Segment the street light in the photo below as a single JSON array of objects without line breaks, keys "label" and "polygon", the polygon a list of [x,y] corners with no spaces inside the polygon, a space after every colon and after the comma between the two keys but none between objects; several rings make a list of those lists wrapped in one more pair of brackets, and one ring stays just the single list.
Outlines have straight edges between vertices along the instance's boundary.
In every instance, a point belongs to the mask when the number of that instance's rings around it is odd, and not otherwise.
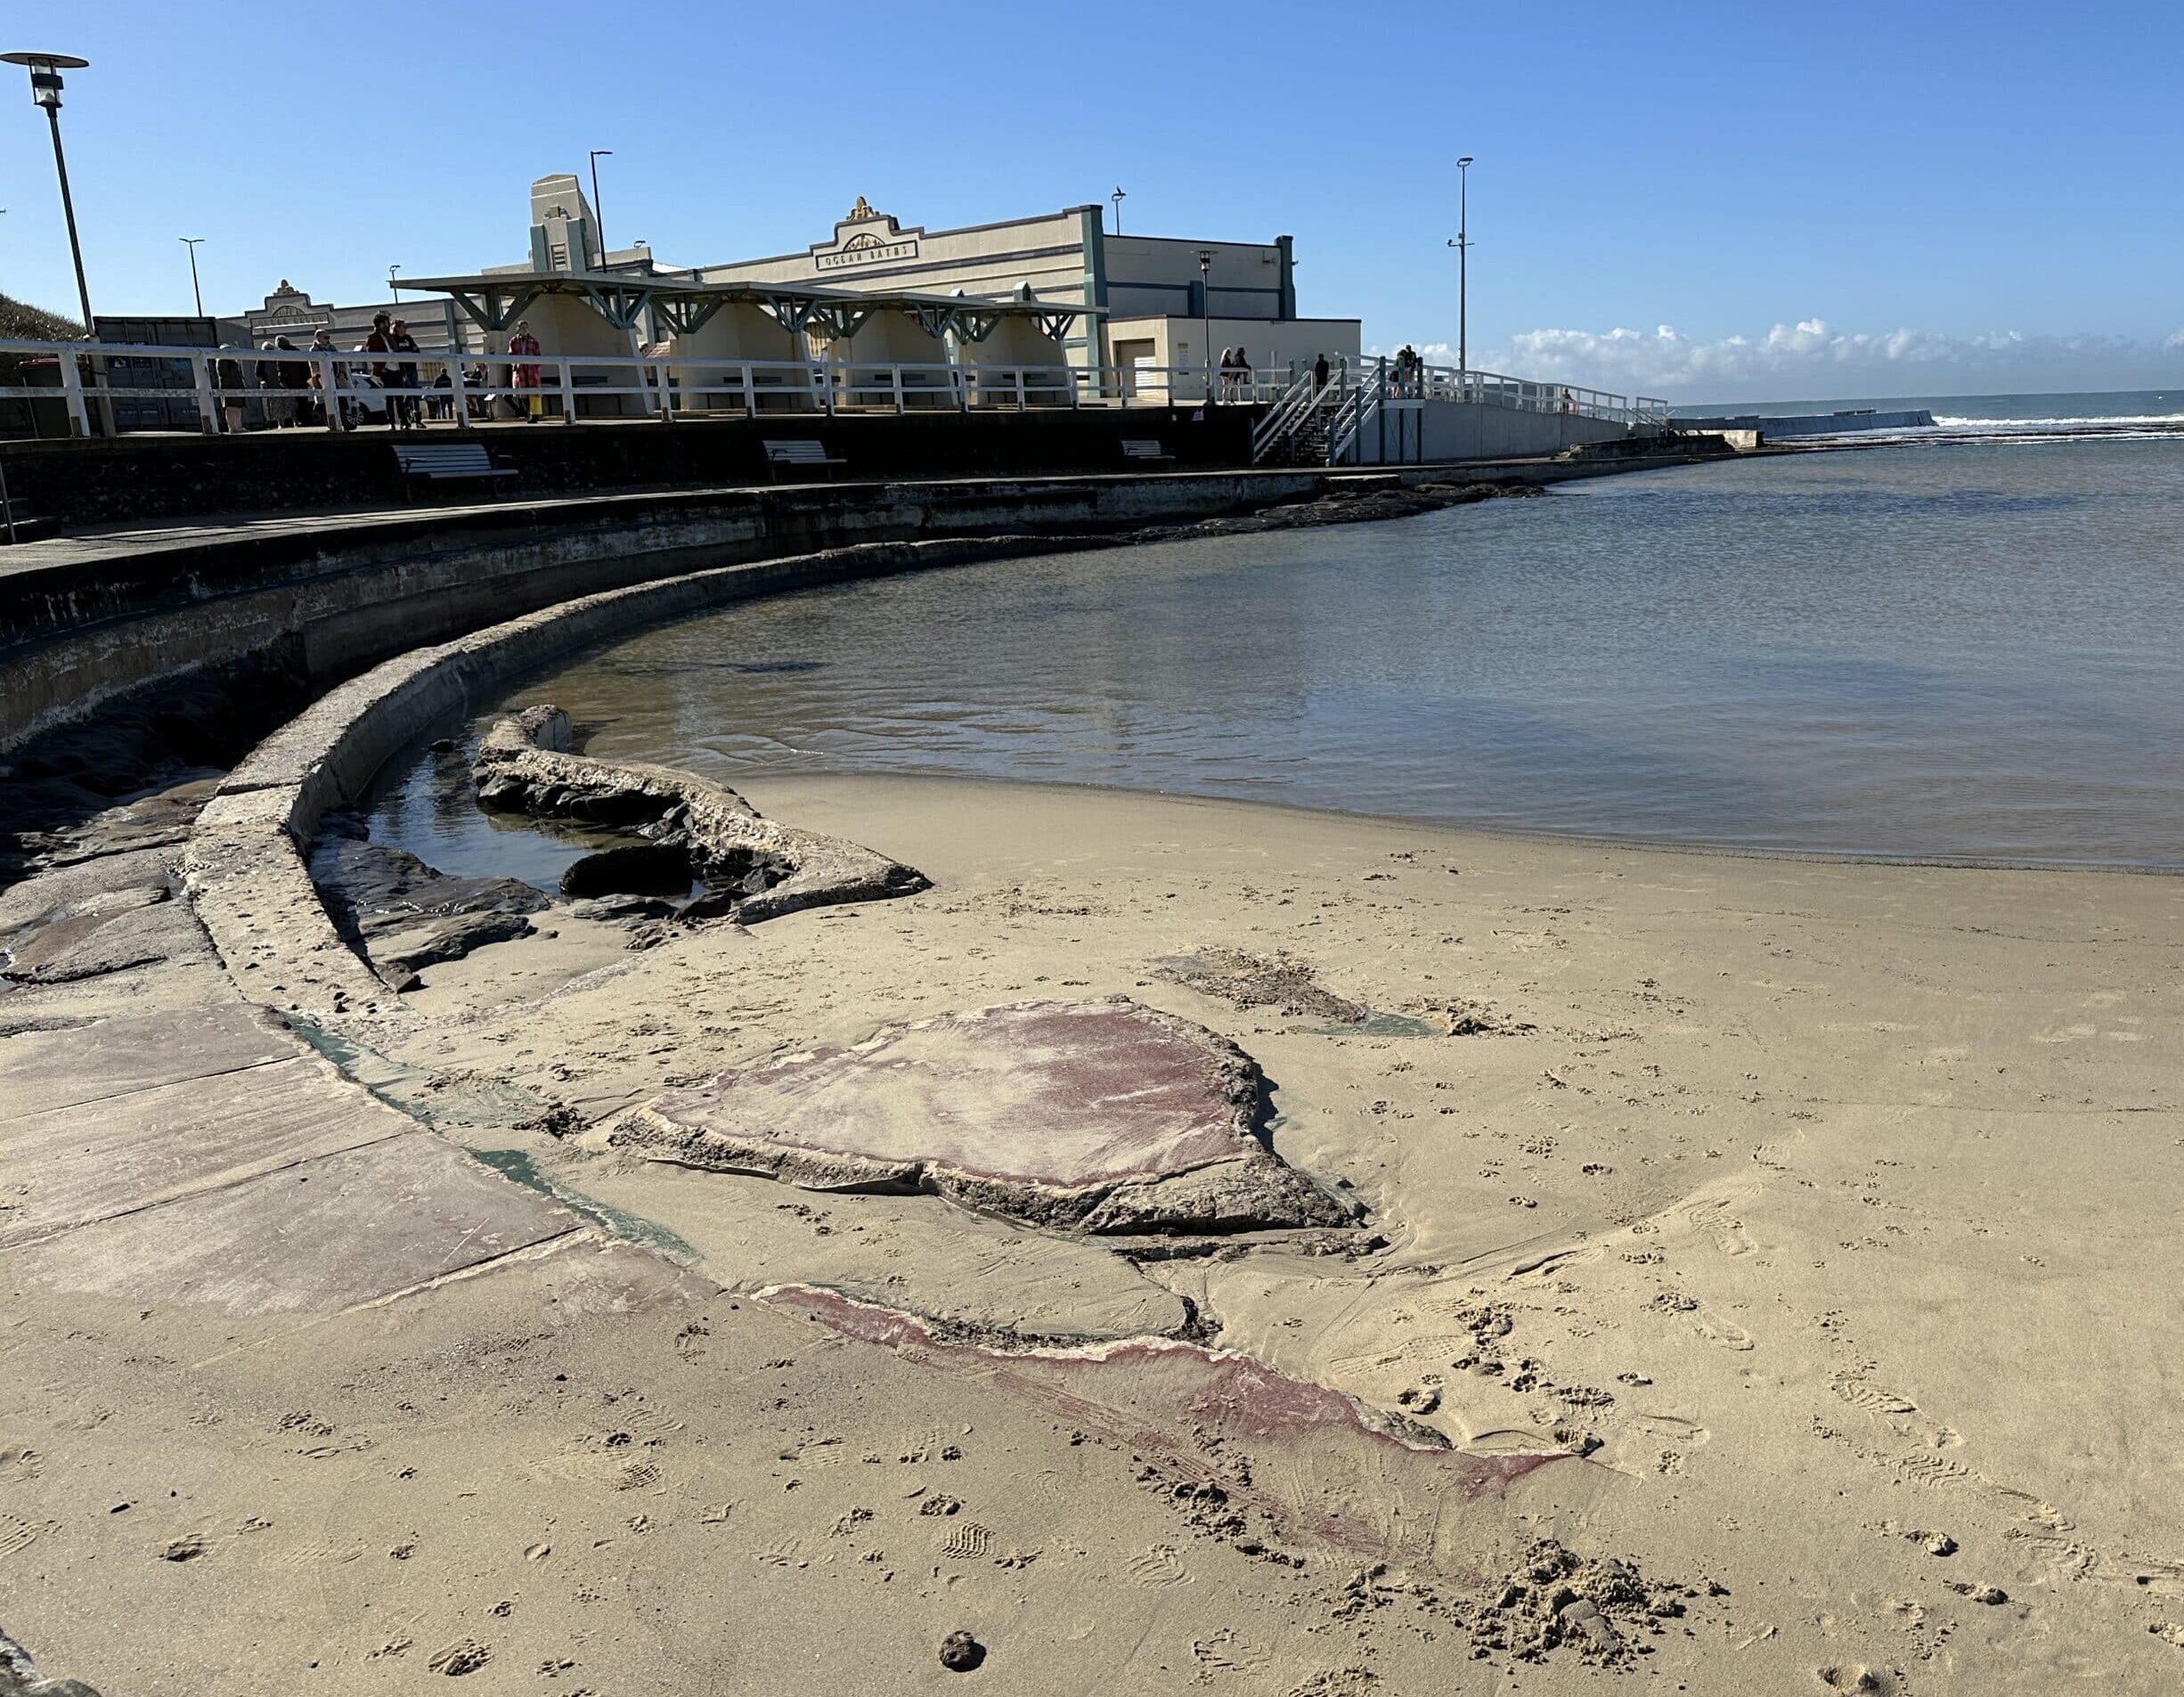
[{"label": "street light", "polygon": [[195,249],[204,239],[200,238],[177,238],[188,248],[197,317],[204,317]]},{"label": "street light", "polygon": [[0,61],[24,65],[29,70],[34,102],[46,110],[51,127],[58,176],[86,338],[94,336],[93,318],[58,120],[63,81],[61,71],[87,68],[88,60],[67,54],[35,53],[0,53]]},{"label": "street light", "polygon": [[1472,156],[1463,156],[1457,162],[1460,176],[1460,227],[1458,235],[1446,244],[1459,252],[1459,374],[1468,371],[1468,249],[1471,245],[1468,239],[1468,167],[1473,161]]},{"label": "street light", "polygon": [[597,161],[600,157],[612,157],[612,150],[591,150],[589,155],[592,190],[592,211],[596,234],[599,241],[601,267],[605,266],[607,251],[604,235],[603,209],[600,199]]},{"label": "street light", "polygon": [[1201,250],[1195,255],[1202,276],[1201,298],[1204,342],[1202,349],[1207,372],[1207,397],[1210,402],[1215,400],[1210,330],[1210,268],[1213,255],[1209,250]]},{"label": "street light", "polygon": [[1121,221],[1122,203],[1126,197],[1126,192],[1119,185],[1109,198],[1113,202],[1115,216],[1115,224],[1114,233],[1120,236],[1122,233]]},{"label": "street light", "polygon": [[390,264],[388,270],[389,287],[395,305],[400,306],[399,289],[396,275],[400,267],[398,264]]}]

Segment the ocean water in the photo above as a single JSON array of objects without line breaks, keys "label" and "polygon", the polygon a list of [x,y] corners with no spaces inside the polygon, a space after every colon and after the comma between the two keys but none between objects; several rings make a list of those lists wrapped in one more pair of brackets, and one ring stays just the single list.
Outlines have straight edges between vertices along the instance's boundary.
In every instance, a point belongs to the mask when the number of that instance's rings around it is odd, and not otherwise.
[{"label": "ocean water", "polygon": [[[2184,436],[2184,390],[1862,398],[1675,407],[1682,416],[1803,415],[1860,410],[1890,412],[1924,410],[1935,418],[1933,427],[1877,434],[1885,440],[1934,443],[1952,438],[2049,440],[2071,437],[2152,438]],[[1860,433],[1869,442],[1876,436]]]},{"label": "ocean water", "polygon": [[[1759,851],[2176,868],[2184,854],[2184,439],[2019,431],[1717,463],[1617,477],[1388,523],[1186,542],[969,567],[792,596],[642,632],[513,689],[508,705],[555,700],[592,725],[592,752],[683,764],[731,784],[762,772],[920,772],[1131,788],[1534,832]],[[423,756],[390,772],[375,832],[456,871],[484,870],[457,760]]]}]

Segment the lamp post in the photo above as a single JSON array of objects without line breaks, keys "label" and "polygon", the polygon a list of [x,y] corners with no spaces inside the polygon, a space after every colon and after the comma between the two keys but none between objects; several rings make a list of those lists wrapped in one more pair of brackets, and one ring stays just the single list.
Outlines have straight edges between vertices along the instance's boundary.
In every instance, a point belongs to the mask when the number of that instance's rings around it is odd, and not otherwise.
[{"label": "lamp post", "polygon": [[399,298],[399,287],[396,275],[400,268],[399,264],[390,264],[388,269],[388,279],[390,290],[395,303],[397,306],[401,304]]},{"label": "lamp post", "polygon": [[1122,233],[1121,223],[1122,203],[1126,197],[1125,192],[1119,184],[1110,197],[1114,208],[1115,222],[1114,233],[1119,235]]},{"label": "lamp post", "polygon": [[612,150],[591,150],[589,154],[592,192],[592,211],[599,244],[601,267],[606,264],[607,250],[604,234],[603,208],[601,203],[597,161],[600,157],[612,157]]},{"label": "lamp post", "polygon": [[1450,240],[1447,245],[1456,249],[1459,255],[1459,374],[1468,371],[1468,249],[1471,244],[1468,239],[1468,167],[1473,161],[1472,156],[1463,156],[1457,162],[1460,176],[1460,225],[1458,236]]},{"label": "lamp post", "polygon": [[0,62],[18,63],[28,68],[34,102],[46,110],[51,128],[65,220],[69,235],[86,337],[94,337],[93,317],[58,121],[63,80],[61,71],[87,68],[88,60],[67,54],[32,53],[0,53]]},{"label": "lamp post", "polygon": [[1210,329],[1210,268],[1213,255],[1208,250],[1200,250],[1195,254],[1202,278],[1201,292],[1203,344],[1202,350],[1207,371],[1207,398],[1210,403],[1216,399],[1214,383]]},{"label": "lamp post", "polygon": [[196,314],[200,318],[204,316],[195,249],[204,239],[200,238],[178,238],[188,249]]}]

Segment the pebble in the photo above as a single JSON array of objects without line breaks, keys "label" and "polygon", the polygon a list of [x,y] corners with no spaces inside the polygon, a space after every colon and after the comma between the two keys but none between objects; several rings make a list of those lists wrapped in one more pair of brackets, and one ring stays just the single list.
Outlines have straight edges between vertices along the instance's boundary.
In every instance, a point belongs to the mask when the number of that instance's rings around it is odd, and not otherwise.
[{"label": "pebble", "polygon": [[939,1651],[939,1659],[944,1668],[958,1673],[972,1671],[981,1665],[985,1656],[985,1650],[969,1632],[960,1630],[950,1634],[943,1640]]}]

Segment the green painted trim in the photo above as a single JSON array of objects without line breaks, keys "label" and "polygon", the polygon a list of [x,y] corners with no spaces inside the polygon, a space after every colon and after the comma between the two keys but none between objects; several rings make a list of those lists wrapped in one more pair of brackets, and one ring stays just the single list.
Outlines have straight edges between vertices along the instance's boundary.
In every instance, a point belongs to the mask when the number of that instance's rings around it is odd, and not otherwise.
[{"label": "green painted trim", "polygon": [[[1108,305],[1107,277],[1103,208],[1094,206],[1083,208],[1080,213],[1084,254],[1084,299],[1087,305],[1104,308]],[[1097,356],[1088,363],[1104,365],[1108,363],[1104,320],[1087,319],[1087,339],[1090,347],[1097,349]]]}]

